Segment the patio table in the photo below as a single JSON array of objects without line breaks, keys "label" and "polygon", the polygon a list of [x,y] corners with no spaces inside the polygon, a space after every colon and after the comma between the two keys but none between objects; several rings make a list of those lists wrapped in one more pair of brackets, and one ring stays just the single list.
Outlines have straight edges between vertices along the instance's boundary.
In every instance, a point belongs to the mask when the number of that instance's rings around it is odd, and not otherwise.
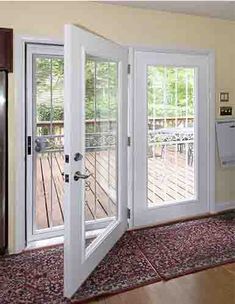
[{"label": "patio table", "polygon": [[[193,152],[194,132],[194,128],[192,127],[183,127],[179,128],[163,128],[149,131],[148,134],[148,142],[150,147],[156,145],[154,144],[158,143],[162,144],[161,150],[161,154],[156,156],[158,156],[162,157],[162,154],[167,144],[168,145],[173,145],[177,144],[177,150],[179,153],[183,153],[184,149],[186,143],[188,143],[188,152],[187,150],[188,158],[188,164],[192,166],[193,160]],[[152,150],[151,153],[152,155]]]}]

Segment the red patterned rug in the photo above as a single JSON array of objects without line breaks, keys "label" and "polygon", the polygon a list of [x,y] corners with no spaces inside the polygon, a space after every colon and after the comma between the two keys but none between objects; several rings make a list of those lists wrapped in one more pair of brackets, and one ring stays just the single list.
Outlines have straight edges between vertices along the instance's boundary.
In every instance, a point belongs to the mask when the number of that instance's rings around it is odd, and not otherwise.
[{"label": "red patterned rug", "polygon": [[35,304],[59,304],[79,302],[103,295],[108,295],[127,290],[162,280],[132,239],[130,234],[126,233],[118,242],[99,265],[74,296],[71,302],[63,297],[63,246],[58,246],[28,251],[21,254],[8,256],[0,258],[0,304],[30,303]]},{"label": "red patterned rug", "polygon": [[166,280],[178,277],[187,274],[206,269],[227,263],[235,262],[235,212],[225,213],[225,214],[213,217],[183,222],[177,224],[132,231],[130,233],[133,237],[136,243],[142,252],[156,270],[162,279]]},{"label": "red patterned rug", "polygon": [[63,247],[59,246],[34,250],[17,255],[8,256],[0,258],[0,304],[14,303],[55,304],[76,303],[96,297],[113,294],[158,281],[162,279],[169,279],[204,269],[231,262],[235,262],[235,213],[231,212],[223,215],[164,226],[155,227],[127,232],[98,266],[74,296],[72,300],[63,298]]},{"label": "red patterned rug", "polygon": [[98,266],[91,275],[79,289],[72,299],[85,300],[102,295],[109,295],[128,290],[162,280],[150,263],[143,254],[134,241],[130,233],[126,233],[119,241]]}]

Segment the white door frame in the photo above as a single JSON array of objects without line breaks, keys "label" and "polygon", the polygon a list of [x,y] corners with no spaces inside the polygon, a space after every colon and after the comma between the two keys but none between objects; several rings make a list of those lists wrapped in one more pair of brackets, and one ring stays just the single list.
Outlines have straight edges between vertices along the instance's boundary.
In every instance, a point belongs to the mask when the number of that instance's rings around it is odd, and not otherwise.
[{"label": "white door frame", "polygon": [[25,99],[26,124],[26,137],[31,136],[31,155],[27,155],[27,151],[25,151],[26,157],[26,183],[27,187],[26,192],[26,220],[27,222],[26,227],[27,243],[33,241],[54,237],[61,236],[63,235],[63,225],[51,228],[36,230],[35,215],[35,210],[36,191],[35,186],[36,178],[34,170],[35,166],[36,158],[36,154],[34,150],[35,130],[36,117],[35,114],[35,97],[34,99],[35,92],[33,92],[33,84],[34,80],[32,76],[33,74],[33,55],[44,56],[56,58],[63,58],[63,45],[47,44],[32,44],[32,43],[27,46],[26,61],[26,87],[27,87]]},{"label": "white door frame", "polygon": [[16,137],[15,140],[14,150],[18,152],[14,154],[15,176],[15,206],[10,206],[9,213],[13,215],[10,219],[10,224],[14,229],[14,239],[10,240],[12,247],[11,249],[12,253],[18,253],[25,249],[26,245],[26,173],[26,155],[25,151],[26,135],[25,129],[26,127],[25,123],[26,115],[25,117],[26,97],[25,90],[26,80],[25,76],[26,52],[26,43],[56,45],[63,45],[63,41],[47,38],[42,38],[17,35],[14,39],[14,43],[15,49],[14,53],[15,81],[15,111],[14,109],[15,117],[15,128],[14,133]]},{"label": "white door frame", "polygon": [[130,79],[129,88],[130,86],[129,105],[129,117],[132,121],[129,121],[129,133],[132,139],[132,143],[130,151],[129,160],[129,170],[132,170],[132,174],[129,178],[129,206],[131,209],[131,213],[132,217],[130,223],[130,227],[134,227],[133,211],[134,209],[134,175],[135,171],[134,158],[134,147],[133,143],[134,139],[134,102],[135,104],[134,92],[135,88],[134,77],[136,67],[134,63],[135,53],[139,51],[148,52],[155,52],[165,54],[172,54],[195,55],[202,55],[207,57],[208,61],[208,133],[210,139],[208,149],[208,157],[209,161],[208,166],[208,183],[209,187],[208,194],[208,204],[206,214],[212,213],[216,213],[215,206],[215,55],[214,50],[208,49],[201,49],[169,48],[162,48],[148,47],[136,46],[134,47],[130,47],[129,52],[129,62],[133,68],[131,68]]},{"label": "white door frame", "polygon": [[[9,225],[13,228],[13,232],[10,236],[9,242],[11,245],[11,253],[18,253],[25,249],[26,244],[25,235],[26,226],[25,223],[25,201],[26,197],[25,192],[25,140],[25,89],[25,43],[32,43],[55,44],[61,45],[64,41],[47,38],[42,38],[17,35],[14,39],[15,50],[14,54],[15,78],[14,90],[15,94],[15,103],[14,107],[15,121],[15,125],[14,129],[15,139],[14,150],[18,152],[14,154],[15,177],[15,184],[14,189],[15,197],[13,197],[15,204],[9,204]],[[129,104],[128,108],[129,114],[129,127],[128,134],[131,138],[131,144],[128,150],[128,205],[131,210],[131,218],[129,224],[133,228],[133,217],[132,213],[133,207],[133,157],[133,111],[134,99],[133,95],[134,52],[138,50],[147,51],[155,51],[168,53],[199,54],[207,55],[209,60],[209,86],[210,90],[209,99],[209,111],[210,147],[209,152],[210,156],[209,185],[210,185],[209,196],[210,213],[216,213],[215,202],[215,106],[216,102],[215,97],[215,52],[211,49],[198,49],[176,48],[148,47],[133,45],[129,47],[129,62],[131,66],[129,77]]]}]

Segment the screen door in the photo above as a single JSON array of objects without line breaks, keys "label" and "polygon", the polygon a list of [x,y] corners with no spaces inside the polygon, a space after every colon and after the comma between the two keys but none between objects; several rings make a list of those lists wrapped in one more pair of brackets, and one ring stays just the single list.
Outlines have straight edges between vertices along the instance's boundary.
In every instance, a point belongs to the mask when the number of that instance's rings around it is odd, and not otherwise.
[{"label": "screen door", "polygon": [[[127,65],[128,53],[127,49],[72,25],[65,25],[65,73],[64,77],[65,85],[65,153],[64,181],[65,189],[65,226],[64,259],[64,293],[66,297],[71,297],[105,255],[127,229],[127,96]],[[95,215],[95,221],[106,219],[107,223],[92,236],[87,239],[87,226],[85,222],[89,215]]]}]

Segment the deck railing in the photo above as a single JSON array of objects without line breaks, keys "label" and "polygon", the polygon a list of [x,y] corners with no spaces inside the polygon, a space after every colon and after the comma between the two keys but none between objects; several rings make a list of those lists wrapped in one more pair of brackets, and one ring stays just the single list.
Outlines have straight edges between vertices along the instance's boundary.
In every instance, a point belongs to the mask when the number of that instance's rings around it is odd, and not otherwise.
[{"label": "deck railing", "polygon": [[[115,146],[117,137],[116,134],[116,120],[109,120],[104,119],[100,120],[86,120],[86,151],[105,150],[111,147]],[[64,133],[64,121],[54,121],[51,123],[47,121],[42,121],[37,123],[37,137],[39,140],[39,144],[44,152],[55,151],[63,151],[64,139],[63,137]],[[194,117],[179,117],[175,118],[171,117],[164,118],[148,118],[148,130],[157,130],[162,128],[185,127],[189,127],[193,126]]]},{"label": "deck railing", "polygon": [[156,118],[148,118],[148,128],[151,130],[165,128],[181,127],[186,128],[184,127],[189,127],[193,126],[194,118],[193,116],[189,116],[185,117],[174,117]]},{"label": "deck railing", "polygon": [[[148,123],[149,129],[156,129],[172,127],[188,127],[192,126],[194,121],[194,117],[164,117],[160,118],[148,118]],[[98,119],[100,120],[86,120],[86,133],[88,134],[97,133],[110,132],[110,130],[115,130],[116,126],[116,120]],[[52,134],[57,135],[64,135],[64,121],[54,121],[51,123],[47,121],[42,121],[37,123],[37,135],[40,136]]]}]

